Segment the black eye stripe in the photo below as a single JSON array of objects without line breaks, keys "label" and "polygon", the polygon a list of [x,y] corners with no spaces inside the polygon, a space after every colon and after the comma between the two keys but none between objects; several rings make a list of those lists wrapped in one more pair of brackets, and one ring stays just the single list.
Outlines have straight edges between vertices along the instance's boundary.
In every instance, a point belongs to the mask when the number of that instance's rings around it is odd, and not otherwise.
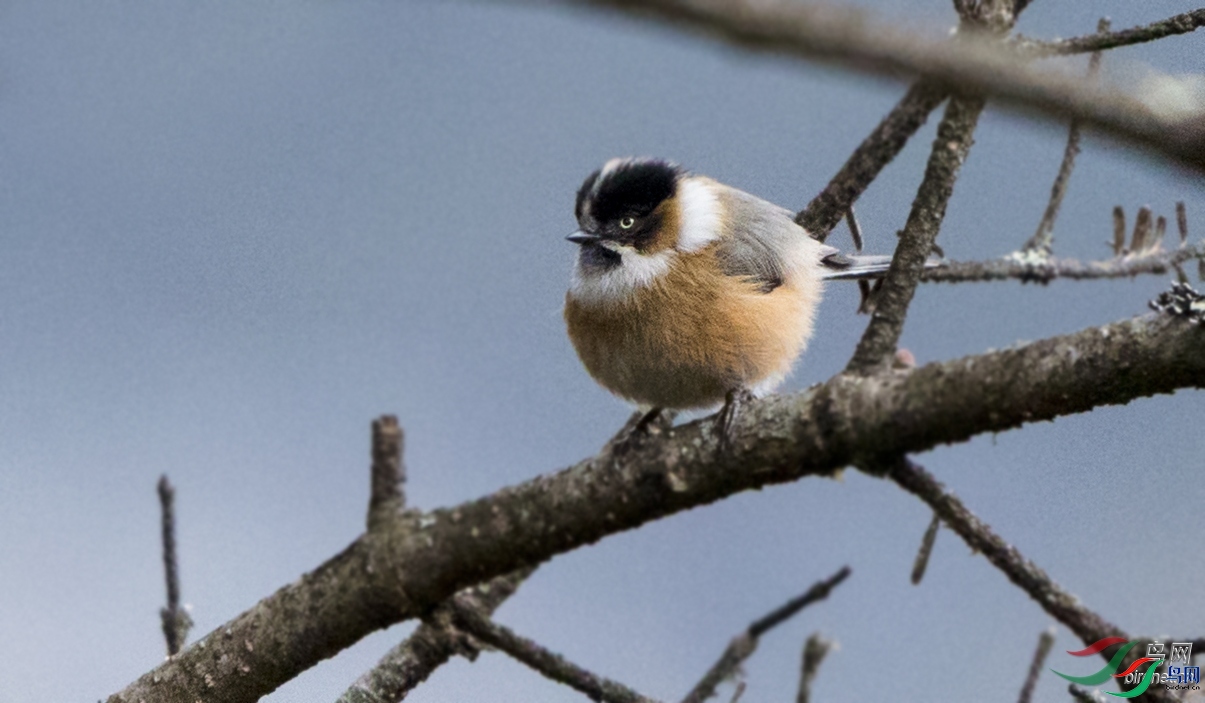
[{"label": "black eye stripe", "polygon": [[650,214],[645,216],[636,218],[632,226],[626,229],[621,227],[622,218],[612,221],[604,227],[603,236],[638,249],[643,249],[655,236],[663,221],[663,217],[659,214]]}]

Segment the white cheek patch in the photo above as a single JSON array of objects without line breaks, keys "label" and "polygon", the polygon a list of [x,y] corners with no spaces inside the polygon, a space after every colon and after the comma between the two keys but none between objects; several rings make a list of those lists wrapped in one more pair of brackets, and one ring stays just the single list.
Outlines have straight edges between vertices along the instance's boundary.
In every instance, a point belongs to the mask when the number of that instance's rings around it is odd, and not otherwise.
[{"label": "white cheek patch", "polygon": [[636,291],[651,285],[669,270],[673,253],[669,250],[643,256],[630,247],[614,246],[613,250],[621,254],[621,264],[603,273],[583,271],[580,261],[574,269],[570,292],[575,299],[585,304],[618,302],[626,299]]},{"label": "white cheek patch", "polygon": [[679,251],[692,252],[700,250],[719,237],[721,224],[721,206],[713,190],[700,178],[684,178],[679,184],[680,230],[676,247]]}]

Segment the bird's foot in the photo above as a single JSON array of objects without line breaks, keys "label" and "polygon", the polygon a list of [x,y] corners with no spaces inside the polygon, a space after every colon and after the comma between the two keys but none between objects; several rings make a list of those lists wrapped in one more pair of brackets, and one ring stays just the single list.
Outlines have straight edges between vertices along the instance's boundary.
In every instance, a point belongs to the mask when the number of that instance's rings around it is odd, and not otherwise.
[{"label": "bird's foot", "polygon": [[650,436],[668,431],[672,426],[676,411],[659,408],[653,408],[646,412],[635,412],[616,435],[610,439],[607,445],[614,454],[621,454],[633,448]]},{"label": "bird's foot", "polygon": [[744,405],[756,397],[746,388],[737,388],[727,392],[725,403],[716,416],[715,424],[715,431],[718,435],[718,453],[722,455],[728,453],[734,440],[735,424]]}]

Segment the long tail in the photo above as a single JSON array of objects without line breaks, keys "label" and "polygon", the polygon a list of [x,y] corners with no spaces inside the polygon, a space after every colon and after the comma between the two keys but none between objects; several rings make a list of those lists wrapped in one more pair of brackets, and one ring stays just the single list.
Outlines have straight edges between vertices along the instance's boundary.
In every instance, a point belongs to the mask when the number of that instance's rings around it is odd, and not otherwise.
[{"label": "long tail", "polygon": [[[859,256],[848,256],[837,252],[824,257],[821,262],[826,266],[821,278],[828,280],[869,280],[882,278],[889,268],[892,257],[883,255]],[[928,269],[940,267],[942,262],[936,259],[929,259],[924,266]]]}]

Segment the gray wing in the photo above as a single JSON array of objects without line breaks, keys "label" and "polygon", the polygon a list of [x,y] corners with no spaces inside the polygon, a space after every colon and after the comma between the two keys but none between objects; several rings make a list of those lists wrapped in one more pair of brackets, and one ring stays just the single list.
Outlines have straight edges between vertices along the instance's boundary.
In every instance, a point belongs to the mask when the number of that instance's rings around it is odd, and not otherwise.
[{"label": "gray wing", "polygon": [[732,233],[723,239],[717,250],[717,255],[724,274],[747,279],[756,284],[761,292],[768,293],[782,285],[786,274],[786,262],[789,252],[800,247],[800,237],[808,237],[807,233],[794,222],[790,211],[733,188],[727,187],[719,195]]},{"label": "gray wing", "polygon": [[[800,237],[810,238],[807,232],[795,223],[790,211],[734,188],[724,186],[719,197],[726,214],[730,235],[723,238],[717,249],[717,256],[723,271],[727,275],[744,278],[756,284],[762,293],[769,293],[783,284],[787,265],[802,244]],[[892,256],[846,256],[836,248],[811,240],[816,249],[821,267],[821,278],[829,280],[862,280],[882,278],[890,266]],[[943,261],[931,259],[925,263],[926,270],[944,266]]]}]

